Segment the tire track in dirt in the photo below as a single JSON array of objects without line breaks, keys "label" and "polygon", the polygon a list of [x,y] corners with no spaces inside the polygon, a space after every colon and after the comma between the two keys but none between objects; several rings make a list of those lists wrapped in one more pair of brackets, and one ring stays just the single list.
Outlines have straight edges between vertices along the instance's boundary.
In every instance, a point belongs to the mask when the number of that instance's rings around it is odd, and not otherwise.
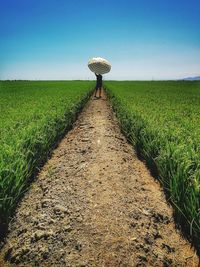
[{"label": "tire track in dirt", "polygon": [[132,148],[121,133],[117,121],[105,96],[100,99],[91,99],[79,117],[73,128],[63,139],[51,158],[47,163],[17,209],[16,216],[10,224],[9,231],[6,242],[1,252],[1,266],[66,266],[70,267],[79,266],[104,266],[108,267],[123,266],[198,266],[198,258],[188,242],[182,238],[179,232],[175,227],[171,209],[167,204],[163,192],[158,183],[150,175],[143,163],[137,159]]}]

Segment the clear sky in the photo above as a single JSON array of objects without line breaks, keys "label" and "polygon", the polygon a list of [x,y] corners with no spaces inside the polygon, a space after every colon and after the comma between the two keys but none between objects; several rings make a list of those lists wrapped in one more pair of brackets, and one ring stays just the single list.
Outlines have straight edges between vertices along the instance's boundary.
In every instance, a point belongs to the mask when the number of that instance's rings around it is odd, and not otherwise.
[{"label": "clear sky", "polygon": [[0,79],[90,79],[94,77],[87,67],[88,58],[99,56],[108,59],[112,65],[112,71],[104,77],[108,79],[172,79],[200,75],[200,0],[0,0]]}]

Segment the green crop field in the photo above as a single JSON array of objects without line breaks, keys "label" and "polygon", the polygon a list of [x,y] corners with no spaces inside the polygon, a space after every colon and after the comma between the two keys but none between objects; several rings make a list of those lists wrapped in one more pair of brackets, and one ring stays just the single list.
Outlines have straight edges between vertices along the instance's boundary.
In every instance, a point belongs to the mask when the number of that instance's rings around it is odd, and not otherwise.
[{"label": "green crop field", "polygon": [[[141,157],[145,159],[148,165],[158,176],[166,191],[170,201],[174,207],[177,220],[188,229],[188,233],[199,242],[200,228],[200,108],[200,82],[127,82],[107,81],[105,85],[107,93],[127,138],[134,146]],[[6,224],[13,213],[20,198],[27,188],[33,176],[48,157],[54,147],[66,131],[70,129],[78,114],[89,98],[94,86],[94,82],[76,81],[39,82],[21,81],[0,81],[0,88],[0,182],[0,225]]]},{"label": "green crop field", "polygon": [[178,219],[183,225],[187,227],[189,233],[194,239],[199,241],[200,231],[200,82],[186,82],[182,81],[178,82],[152,82],[116,82],[106,82],[106,90],[111,100],[122,128],[130,142],[134,145],[138,152],[146,161],[149,166],[158,173],[161,181],[168,193],[169,198],[175,209],[175,213]]},{"label": "green crop field", "polygon": [[26,188],[30,179],[40,165],[47,157],[58,140],[71,126],[77,115],[90,96],[93,86],[93,82],[68,81],[52,82],[45,81],[41,82],[18,81],[12,82],[2,81],[0,84],[0,149],[0,225],[8,220],[14,209],[19,199]]}]

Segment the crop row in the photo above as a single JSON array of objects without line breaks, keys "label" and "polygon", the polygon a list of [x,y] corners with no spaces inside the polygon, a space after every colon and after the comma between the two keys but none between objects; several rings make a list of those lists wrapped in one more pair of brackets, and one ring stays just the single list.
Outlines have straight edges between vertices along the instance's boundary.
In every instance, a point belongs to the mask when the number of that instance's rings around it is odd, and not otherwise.
[{"label": "crop row", "polygon": [[155,82],[106,82],[106,89],[122,128],[129,141],[133,144],[137,151],[159,178],[165,189],[168,197],[174,208],[177,221],[186,229],[188,236],[193,238],[199,250],[200,248],[200,149],[200,82],[186,82],[182,81],[170,82]]},{"label": "crop row", "polygon": [[0,211],[0,228],[3,229],[3,224],[7,223],[9,218],[12,214],[21,196],[27,188],[31,179],[41,165],[47,158],[58,141],[63,135],[72,125],[80,111],[89,98],[93,82],[87,82],[71,81],[65,82],[23,82],[17,81],[15,82],[0,82],[0,112],[1,116],[0,123]]}]

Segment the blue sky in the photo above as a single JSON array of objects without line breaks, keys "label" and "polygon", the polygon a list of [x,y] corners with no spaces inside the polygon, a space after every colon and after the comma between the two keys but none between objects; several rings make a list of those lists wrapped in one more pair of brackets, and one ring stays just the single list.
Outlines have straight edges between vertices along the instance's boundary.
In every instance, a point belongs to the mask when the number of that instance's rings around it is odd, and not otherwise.
[{"label": "blue sky", "polygon": [[0,0],[0,79],[92,79],[94,76],[87,67],[88,58],[99,56],[104,57],[112,63],[112,71],[104,77],[108,79],[174,79],[183,77],[200,75],[200,0],[93,0]]}]

